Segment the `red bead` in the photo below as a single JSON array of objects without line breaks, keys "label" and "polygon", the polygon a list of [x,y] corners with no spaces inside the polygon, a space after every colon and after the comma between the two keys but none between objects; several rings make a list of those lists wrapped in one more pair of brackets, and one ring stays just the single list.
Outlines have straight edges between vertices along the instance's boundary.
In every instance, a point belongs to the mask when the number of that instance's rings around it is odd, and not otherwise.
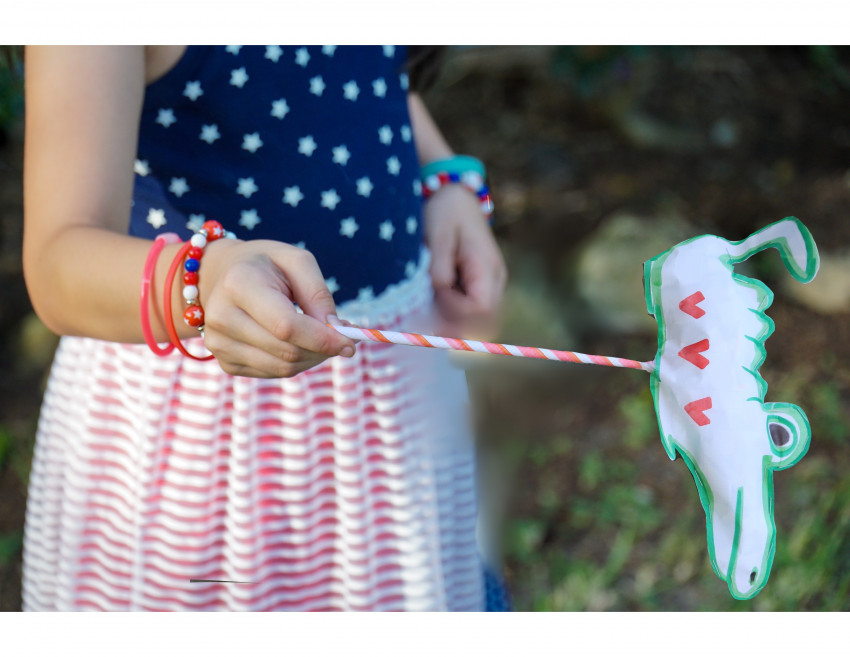
[{"label": "red bead", "polygon": [[198,272],[184,272],[183,279],[184,285],[197,285],[199,278]]},{"label": "red bead", "polygon": [[218,221],[212,220],[208,220],[203,224],[202,229],[206,231],[208,241],[212,241],[223,237],[225,233],[223,226]]},{"label": "red bead", "polygon": [[202,326],[204,323],[204,313],[202,307],[195,305],[190,305],[184,313],[184,320],[188,325],[196,328]]},{"label": "red bead", "polygon": [[203,254],[203,249],[198,247],[192,246],[187,252],[187,257],[195,259],[200,260]]},{"label": "red bead", "polygon": [[437,176],[441,184],[444,185],[448,184],[450,181],[449,174],[445,172],[441,172],[437,174]]}]

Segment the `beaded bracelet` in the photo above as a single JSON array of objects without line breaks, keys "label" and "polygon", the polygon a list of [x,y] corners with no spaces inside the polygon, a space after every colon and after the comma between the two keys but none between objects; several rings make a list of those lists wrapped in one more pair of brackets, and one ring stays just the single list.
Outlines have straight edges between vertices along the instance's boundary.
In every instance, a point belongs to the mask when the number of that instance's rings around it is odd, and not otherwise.
[{"label": "beaded bracelet", "polygon": [[159,356],[168,356],[174,349],[174,345],[170,344],[164,348],[160,348],[155,341],[151,327],[149,313],[151,281],[159,255],[167,244],[175,244],[181,241],[178,235],[174,233],[165,233],[157,236],[148,252],[143,271],[140,296],[140,315],[143,334],[146,343],[153,353]]},{"label": "beaded bracelet", "polygon": [[423,179],[423,197],[427,199],[444,186],[451,184],[461,184],[475,194],[479,199],[481,209],[488,221],[492,224],[493,204],[487,186],[482,175],[476,171],[466,171],[462,173],[441,171],[441,172],[431,174]]},{"label": "beaded bracelet", "polygon": [[439,160],[433,161],[421,167],[420,174],[421,178],[424,179],[431,175],[436,174],[441,172],[461,174],[470,171],[478,173],[482,178],[486,178],[486,171],[483,163],[478,159],[474,157],[466,155],[455,155],[451,157]]},{"label": "beaded bracelet", "polygon": [[184,268],[182,297],[187,301],[187,307],[184,313],[184,320],[187,325],[197,328],[203,337],[204,313],[199,301],[198,287],[200,263],[206,243],[225,237],[235,239],[234,233],[226,232],[218,221],[207,221],[203,225],[178,252],[169,269],[166,281],[164,300],[167,329],[173,345],[184,355],[194,359],[205,361],[215,357],[211,354],[205,357],[199,357],[192,354],[185,349],[176,333],[172,308],[171,292],[176,274],[181,262]]}]

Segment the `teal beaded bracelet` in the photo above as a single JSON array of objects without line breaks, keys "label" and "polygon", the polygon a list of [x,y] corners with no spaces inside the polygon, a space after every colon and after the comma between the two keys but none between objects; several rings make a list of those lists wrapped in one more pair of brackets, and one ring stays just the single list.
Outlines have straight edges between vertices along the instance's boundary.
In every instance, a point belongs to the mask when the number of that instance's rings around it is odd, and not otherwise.
[{"label": "teal beaded bracelet", "polygon": [[460,175],[467,172],[474,172],[479,174],[482,178],[486,178],[486,171],[483,163],[478,159],[474,157],[466,155],[456,155],[449,158],[433,161],[421,167],[420,175],[423,179],[441,172]]}]

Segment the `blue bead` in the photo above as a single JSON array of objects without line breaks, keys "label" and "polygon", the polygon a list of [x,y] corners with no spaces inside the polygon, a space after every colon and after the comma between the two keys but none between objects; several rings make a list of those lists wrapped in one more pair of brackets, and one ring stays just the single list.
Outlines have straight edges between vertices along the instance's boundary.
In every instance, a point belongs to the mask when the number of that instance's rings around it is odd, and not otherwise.
[{"label": "blue bead", "polygon": [[194,272],[198,271],[200,266],[200,262],[196,259],[192,258],[188,258],[185,262],[184,267],[187,272]]},{"label": "blue bead", "polygon": [[478,191],[477,194],[479,198],[484,199],[489,193],[489,188],[487,185],[483,185]]},{"label": "blue bead", "polygon": [[453,183],[458,183],[460,180],[460,176],[458,173],[450,172],[448,175],[449,181]]}]

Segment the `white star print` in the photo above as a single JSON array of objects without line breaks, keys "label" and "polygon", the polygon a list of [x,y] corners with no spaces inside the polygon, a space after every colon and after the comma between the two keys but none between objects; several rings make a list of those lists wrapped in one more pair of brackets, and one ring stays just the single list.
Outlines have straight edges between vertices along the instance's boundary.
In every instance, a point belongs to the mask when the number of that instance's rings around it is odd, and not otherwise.
[{"label": "white star print", "polygon": [[373,92],[375,96],[383,98],[386,94],[387,88],[387,84],[383,78],[379,78],[372,82]]},{"label": "white star print", "polygon": [[393,175],[398,175],[401,167],[401,163],[395,155],[386,160],[388,174],[389,173]]},{"label": "white star print", "polygon": [[259,190],[252,177],[243,179],[241,177],[238,181],[237,193],[244,196],[245,198],[249,198],[253,194]]},{"label": "white star print", "polygon": [[234,55],[238,55],[239,52],[242,47],[241,45],[228,45],[230,46],[226,46],[225,50],[229,53]]},{"label": "white star print", "polygon": [[250,210],[242,211],[240,215],[239,225],[243,226],[252,231],[254,227],[262,221],[254,208]]},{"label": "white star print", "polygon": [[336,49],[338,47],[335,45],[324,45],[326,46],[322,46],[322,53],[328,56],[333,57]]},{"label": "white star print", "polygon": [[321,206],[329,209],[330,210],[334,210],[341,200],[335,189],[332,189],[321,192]]},{"label": "white star print", "polygon": [[305,155],[305,156],[310,157],[318,146],[311,135],[306,136],[308,137],[300,138],[299,143],[298,152]]},{"label": "white star print", "polygon": [[295,63],[303,67],[306,67],[310,59],[310,56],[306,48],[302,47],[296,51]]},{"label": "white star print", "polygon": [[379,139],[382,144],[388,145],[392,142],[393,136],[392,130],[389,125],[385,125],[378,129]]},{"label": "white star print", "polygon": [[259,148],[263,146],[263,143],[259,135],[256,131],[255,133],[243,135],[243,141],[242,148],[254,154]]},{"label": "white star print", "polygon": [[415,262],[409,261],[405,267],[405,274],[406,278],[413,278],[417,271],[417,266]]},{"label": "white star print", "polygon": [[292,245],[296,247],[296,248],[305,249],[306,249],[306,244],[304,241],[300,241]]},{"label": "white star print", "polygon": [[186,224],[186,228],[194,232],[200,230],[206,220],[205,215],[201,214],[190,214],[188,220]]},{"label": "white star print", "polygon": [[272,102],[272,106],[271,115],[279,119],[283,119],[289,111],[289,107],[285,99],[282,98]]},{"label": "white star print", "polygon": [[409,86],[409,78],[407,74],[406,73],[402,73],[399,77],[401,89],[407,90]]},{"label": "white star print", "polygon": [[209,144],[211,144],[215,141],[220,138],[220,134],[218,128],[216,124],[211,125],[203,125],[201,133],[199,137],[200,139],[205,141]]},{"label": "white star print", "polygon": [[317,76],[310,79],[310,93],[315,94],[313,95],[321,96],[326,86],[321,76]]},{"label": "white star print", "polygon": [[359,226],[354,218],[355,217],[349,217],[340,221],[340,234],[347,237],[352,238],[359,228]]},{"label": "white star print", "polygon": [[364,177],[356,180],[357,190],[358,194],[365,197],[369,197],[371,192],[375,188],[368,177]]},{"label": "white star print", "polygon": [[384,45],[383,47],[382,45],[384,55],[389,58],[393,57],[395,53],[395,46],[393,45]]},{"label": "white star print", "polygon": [[406,219],[406,229],[408,234],[414,234],[417,228],[418,223],[415,217],[411,216]]},{"label": "white star print", "polygon": [[265,57],[276,64],[282,55],[283,51],[278,45],[270,45],[266,46]]},{"label": "white star print", "polygon": [[345,98],[352,101],[356,101],[359,94],[359,88],[355,81],[351,80],[343,85],[344,95]]},{"label": "white star print", "polygon": [[357,298],[357,302],[366,302],[371,301],[374,297],[374,293],[372,287],[368,286],[359,290]]},{"label": "white star print", "polygon": [[350,153],[345,145],[341,145],[332,149],[333,153],[333,162],[345,166],[350,158]]},{"label": "white star print", "polygon": [[408,142],[412,139],[412,134],[411,129],[409,125],[403,125],[400,129],[401,137],[403,141]]},{"label": "white star print", "polygon": [[151,208],[148,213],[147,222],[152,225],[154,229],[159,229],[167,223],[164,211],[160,209],[155,209]]},{"label": "white star print", "polygon": [[194,101],[204,93],[202,89],[199,81],[191,81],[186,83],[186,86],[183,92],[183,95]]},{"label": "white star print", "polygon": [[169,191],[179,198],[183,196],[190,189],[187,183],[185,178],[176,178],[172,177],[170,182]]},{"label": "white star print", "polygon": [[325,279],[325,283],[329,291],[333,295],[339,290],[339,286],[337,282],[335,277],[328,278],[330,279]]},{"label": "white star print", "polygon": [[136,159],[134,163],[134,172],[141,176],[145,176],[149,175],[150,171],[149,165],[147,161],[143,161]]},{"label": "white star print", "polygon": [[284,189],[284,193],[283,202],[292,206],[292,207],[296,207],[299,203],[304,197],[297,185],[292,187],[288,187]]},{"label": "white star print", "polygon": [[379,228],[380,234],[380,239],[383,239],[387,241],[391,241],[394,231],[395,233],[395,228],[389,220],[387,220],[380,224]]},{"label": "white star print", "polygon": [[159,109],[158,114],[156,121],[159,124],[167,128],[171,125],[176,122],[176,118],[172,109]]},{"label": "white star print", "polygon": [[415,196],[421,196],[422,192],[422,185],[421,180],[417,178],[413,180],[412,186],[413,192]]},{"label": "white star print", "polygon": [[245,67],[240,67],[242,68],[232,70],[231,75],[230,84],[237,87],[242,88],[249,79]]}]

